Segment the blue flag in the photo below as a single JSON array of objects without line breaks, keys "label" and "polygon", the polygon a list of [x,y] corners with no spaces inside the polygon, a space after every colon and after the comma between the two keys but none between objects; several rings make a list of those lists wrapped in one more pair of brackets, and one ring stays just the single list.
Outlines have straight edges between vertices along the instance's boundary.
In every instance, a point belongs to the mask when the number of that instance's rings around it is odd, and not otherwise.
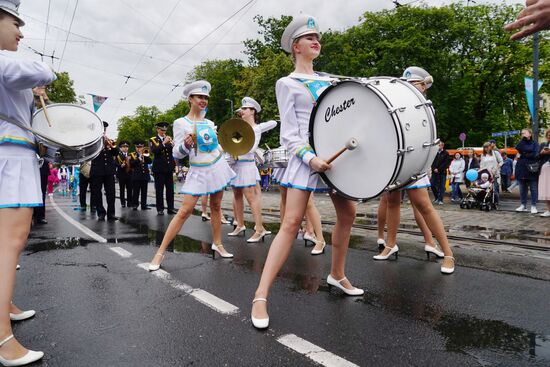
[{"label": "blue flag", "polygon": [[[525,84],[527,101],[530,112],[532,119],[533,121],[534,119],[534,109],[533,82],[533,78],[527,77],[525,77]],[[539,79],[538,84],[538,89],[539,91],[542,85],[543,85],[543,81]]]},{"label": "blue flag", "polygon": [[90,94],[92,97],[93,102],[94,112],[97,112],[101,106],[108,98],[109,97],[97,96],[99,95]]}]

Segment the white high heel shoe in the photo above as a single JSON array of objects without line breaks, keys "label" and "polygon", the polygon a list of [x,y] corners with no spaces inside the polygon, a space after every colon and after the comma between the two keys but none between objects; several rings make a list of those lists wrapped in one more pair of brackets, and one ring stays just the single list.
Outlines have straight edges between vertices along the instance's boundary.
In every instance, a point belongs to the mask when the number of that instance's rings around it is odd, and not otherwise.
[{"label": "white high heel shoe", "polygon": [[425,244],[424,250],[425,250],[428,260],[430,259],[430,253],[434,254],[435,256],[439,258],[443,258],[444,256],[444,255],[443,251],[439,250],[437,247],[429,245],[430,244]]},{"label": "white high heel shoe", "polygon": [[[6,359],[0,356],[0,363],[4,366],[21,366],[29,364],[37,361],[44,357],[44,353],[40,351],[35,351],[29,350],[23,357],[11,360]],[[15,337],[11,335],[6,338],[0,342],[0,348]]]},{"label": "white high heel shoe", "polygon": [[221,222],[222,224],[226,224],[228,225],[232,223],[231,221],[227,220],[227,219],[223,214],[221,218]]},{"label": "white high heel shoe", "polygon": [[160,260],[159,264],[154,264],[150,263],[148,269],[150,271],[155,271],[160,269],[161,265],[161,264],[164,259],[165,254],[164,253],[162,254],[159,253],[155,254],[154,258],[158,256],[161,256],[161,260]]},{"label": "white high heel shoe", "polygon": [[33,310],[26,310],[28,311],[24,311],[18,314],[10,313],[10,320],[13,321],[21,321],[26,320],[35,316],[36,312]]},{"label": "white high heel shoe", "polygon": [[19,270],[21,267],[18,263],[16,266],[16,270]]},{"label": "white high heel shoe", "polygon": [[388,254],[384,256],[385,255],[377,255],[373,256],[373,259],[378,260],[387,260],[391,255],[395,254],[395,259],[399,258],[398,257],[398,253],[399,249],[396,243],[394,246],[394,247],[385,246],[385,248],[389,248],[390,250]]},{"label": "white high heel shoe", "polygon": [[327,282],[329,286],[334,286],[338,288],[343,291],[346,295],[353,296],[360,296],[364,294],[364,290],[362,289],[357,288],[349,289],[345,287],[340,283],[348,279],[345,277],[339,280],[336,280],[330,273],[327,277]]},{"label": "white high heel shoe", "polygon": [[224,250],[224,252],[223,252],[218,248],[221,247],[223,248],[223,245],[220,245],[212,244],[211,247],[213,259],[215,259],[215,255],[216,251],[222,258],[233,258],[234,255]]},{"label": "white high heel shoe", "polygon": [[[254,327],[258,329],[264,329],[268,328],[269,324],[269,316],[268,318],[260,319],[254,318],[251,313],[251,320]],[[266,298],[257,297],[259,298],[254,298],[252,302],[253,304],[257,302],[264,302],[268,303]]]},{"label": "white high heel shoe", "polygon": [[239,227],[237,226],[234,230],[234,231],[227,234],[229,236],[239,236],[242,232],[244,237],[245,234],[246,236],[246,228],[245,226]]},{"label": "white high heel shoe", "polygon": [[[261,232],[255,232],[253,236],[246,241],[249,243],[257,243],[261,241],[265,241],[265,237],[267,234],[267,230],[266,232],[265,230],[260,233]],[[260,235],[258,237],[254,237],[256,234]]]},{"label": "white high heel shoe", "polygon": [[453,263],[453,266],[451,267],[446,267],[442,265],[441,268],[441,273],[446,274],[451,274],[454,272],[455,268],[454,264],[455,260],[454,257],[450,256],[444,256],[444,258],[448,258],[452,259]]},{"label": "white high heel shoe", "polygon": [[[319,255],[324,254],[326,245],[326,243],[324,240],[322,243],[322,248],[319,250],[312,249],[311,254],[312,255]],[[321,242],[316,240],[315,243],[315,245],[319,244]]]},{"label": "white high heel shoe", "polygon": [[308,246],[308,242],[312,242],[314,246],[317,241],[317,240],[314,234],[312,235],[311,236],[308,232],[304,232],[303,237],[304,241],[304,245],[307,247]]}]

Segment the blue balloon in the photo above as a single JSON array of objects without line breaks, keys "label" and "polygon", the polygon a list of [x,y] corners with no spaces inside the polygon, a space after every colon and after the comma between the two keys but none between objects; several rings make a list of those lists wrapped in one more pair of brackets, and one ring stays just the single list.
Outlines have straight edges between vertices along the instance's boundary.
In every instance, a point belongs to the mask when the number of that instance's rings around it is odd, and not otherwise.
[{"label": "blue balloon", "polygon": [[468,180],[473,182],[474,181],[478,178],[478,172],[474,169],[469,169],[466,173],[466,177]]}]

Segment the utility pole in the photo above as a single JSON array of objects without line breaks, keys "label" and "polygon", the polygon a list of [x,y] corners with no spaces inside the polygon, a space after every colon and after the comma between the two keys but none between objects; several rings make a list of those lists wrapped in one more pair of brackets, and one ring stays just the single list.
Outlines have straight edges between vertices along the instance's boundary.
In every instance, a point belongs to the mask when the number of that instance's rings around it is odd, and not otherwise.
[{"label": "utility pole", "polygon": [[538,92],[539,76],[539,32],[535,32],[533,40],[534,53],[533,72],[534,76],[533,81],[533,109],[534,113],[533,122],[533,140],[538,142],[539,133],[538,135],[539,125],[539,96]]}]

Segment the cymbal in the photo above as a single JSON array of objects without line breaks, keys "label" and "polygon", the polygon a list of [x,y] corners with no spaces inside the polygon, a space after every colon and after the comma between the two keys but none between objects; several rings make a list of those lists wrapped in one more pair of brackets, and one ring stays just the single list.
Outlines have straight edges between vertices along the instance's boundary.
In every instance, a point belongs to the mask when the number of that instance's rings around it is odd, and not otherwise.
[{"label": "cymbal", "polygon": [[248,153],[253,147],[255,140],[255,135],[252,126],[242,119],[236,118],[232,118],[223,123],[218,132],[218,140],[223,149],[234,157]]}]

